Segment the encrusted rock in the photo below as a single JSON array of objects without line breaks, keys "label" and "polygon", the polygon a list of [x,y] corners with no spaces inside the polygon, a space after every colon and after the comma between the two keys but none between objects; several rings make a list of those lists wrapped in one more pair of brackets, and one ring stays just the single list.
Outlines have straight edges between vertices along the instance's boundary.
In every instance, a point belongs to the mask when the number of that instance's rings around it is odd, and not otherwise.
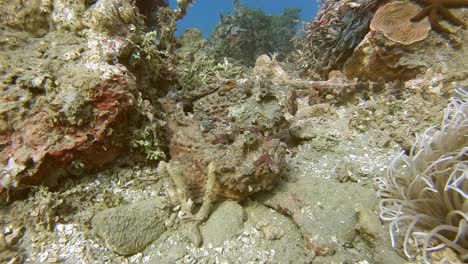
[{"label": "encrusted rock", "polygon": [[0,155],[3,188],[10,188],[18,187],[22,184],[37,184],[47,176],[52,177],[62,175],[72,162],[78,160],[86,168],[98,167],[108,163],[117,157],[121,151],[121,147],[110,139],[108,133],[109,129],[115,129],[124,123],[126,119],[126,112],[132,104],[131,97],[128,93],[127,81],[121,76],[117,76],[111,79],[104,81],[95,88],[95,93],[88,98],[88,102],[95,118],[80,126],[72,126],[68,124],[54,123],[50,113],[46,106],[37,107],[25,115],[22,123],[18,124],[15,130],[2,135],[6,146]]},{"label": "encrusted rock", "polygon": [[[421,77],[429,70],[435,75],[444,76],[439,79],[434,78],[425,85],[424,89],[431,89],[438,86],[443,86],[446,92],[458,87],[453,83],[466,80],[467,71],[465,66],[468,53],[467,48],[458,48],[459,44],[455,43],[454,39],[459,38],[459,43],[468,43],[468,34],[467,30],[461,30],[450,40],[434,32],[429,32],[429,37],[423,37],[428,29],[424,24],[415,23],[417,34],[409,32],[402,34],[405,30],[398,26],[394,26],[389,20],[400,20],[377,12],[374,18],[374,23],[372,27],[376,29],[369,32],[354,50],[353,55],[345,62],[344,71],[348,79],[358,78],[363,81],[390,81],[404,82]],[[402,10],[398,13],[403,14],[407,11]],[[407,19],[410,19],[410,14],[406,14]],[[385,22],[379,25],[376,21]],[[461,9],[460,13],[467,12]],[[449,58],[460,58],[455,60]]]},{"label": "encrusted rock", "polygon": [[225,241],[235,238],[243,227],[245,219],[245,213],[243,208],[237,202],[231,201],[223,201],[216,209],[204,225],[199,228],[202,234],[204,246],[206,247],[210,244],[214,247],[222,246]]},{"label": "encrusted rock", "polygon": [[373,213],[370,209],[366,208],[359,208],[358,211],[358,224],[357,228],[359,231],[361,236],[363,236],[368,242],[373,243],[376,238],[378,238],[379,234],[382,232],[382,226],[376,214]]},{"label": "encrusted rock", "polygon": [[48,33],[50,26],[50,21],[49,17],[52,12],[53,6],[50,1],[39,1],[41,0],[29,1],[14,0],[12,1],[2,1],[1,3],[2,7],[0,11],[0,22],[1,24],[27,32],[37,37],[41,37]]},{"label": "encrusted rock", "polygon": [[97,4],[92,5],[85,14],[87,16],[85,20],[83,20],[86,26],[97,32],[105,33],[112,36],[115,35],[124,35],[129,32],[126,30],[131,30],[130,25],[141,25],[142,21],[135,11],[134,7],[130,1],[120,0],[99,0]]},{"label": "encrusted rock", "polygon": [[165,226],[164,221],[168,216],[167,210],[164,210],[164,206],[160,200],[151,199],[132,204],[109,209],[98,213],[92,220],[93,229],[99,237],[103,239],[108,248],[121,255],[132,255],[141,251],[149,244],[158,238],[165,232]]},{"label": "encrusted rock", "polygon": [[[337,244],[343,244],[352,240],[356,233],[355,226],[357,222],[355,210],[362,207],[372,208],[375,204],[374,193],[370,190],[363,187],[351,186],[351,184],[337,184],[329,180],[312,177],[299,180],[300,184],[289,184],[282,186],[281,190],[276,192],[274,196],[268,197],[263,201],[266,205],[286,214],[290,216],[297,226],[301,227],[302,231],[310,236],[312,245],[315,250],[329,243],[331,238],[334,242],[328,250],[329,254]],[[330,190],[330,184],[333,184]]]},{"label": "encrusted rock", "polygon": [[136,86],[135,79],[126,66],[119,63],[123,58],[127,59],[135,49],[136,28],[142,26],[143,21],[137,13],[132,1],[120,0],[78,1],[64,5],[64,1],[11,1],[0,6],[0,21],[2,33],[0,39],[0,70],[3,77],[0,81],[0,180],[0,191],[2,195],[15,189],[41,183],[46,180],[48,184],[54,184],[60,175],[95,169],[111,162],[121,153],[126,144],[122,130],[127,128],[129,111],[134,107]]},{"label": "encrusted rock", "polygon": [[277,263],[286,263],[292,260],[297,263],[310,263],[314,257],[314,253],[309,251],[304,246],[303,232],[298,227],[291,218],[284,215],[261,204],[253,202],[247,204],[245,208],[248,218],[246,225],[254,227],[258,236],[255,240],[254,244],[263,249],[274,252],[274,257],[272,262]]}]

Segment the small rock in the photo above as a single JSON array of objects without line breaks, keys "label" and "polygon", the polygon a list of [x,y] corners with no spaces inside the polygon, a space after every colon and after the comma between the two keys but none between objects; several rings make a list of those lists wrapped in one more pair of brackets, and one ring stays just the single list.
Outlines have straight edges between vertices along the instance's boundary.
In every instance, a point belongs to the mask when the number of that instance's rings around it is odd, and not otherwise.
[{"label": "small rock", "polygon": [[265,251],[270,252],[270,256],[264,261],[267,263],[290,263],[292,259],[294,263],[310,263],[314,256],[305,246],[301,233],[291,218],[285,216],[276,211],[269,208],[261,204],[252,202],[247,205],[245,210],[247,214],[248,218],[246,223],[246,227],[252,226],[251,227],[260,230],[264,237],[256,239],[252,238],[251,247],[258,247]]},{"label": "small rock", "polygon": [[224,241],[233,239],[238,235],[243,226],[245,217],[245,213],[242,207],[237,203],[233,201],[223,201],[219,206],[212,214],[207,221],[205,225],[200,228],[203,237],[204,245],[212,244],[213,247],[218,247],[223,245]]},{"label": "small rock", "polygon": [[269,240],[275,240],[279,239],[284,236],[284,231],[279,228],[268,225],[262,228],[263,233],[265,234],[265,238]]},{"label": "small rock", "polygon": [[444,249],[433,252],[429,254],[430,259],[434,262],[432,263],[462,263],[458,257],[457,258],[457,254],[450,248],[446,247]]},{"label": "small rock", "polygon": [[373,242],[374,240],[378,235],[381,231],[381,224],[377,216],[368,208],[360,208],[358,212],[358,229],[363,237],[365,239],[369,242]]},{"label": "small rock", "polygon": [[23,234],[23,229],[21,228],[17,228],[13,230],[12,233],[9,234],[5,236],[5,242],[9,245],[15,245],[22,236]]},{"label": "small rock", "polygon": [[155,199],[151,199],[128,205],[113,208],[100,212],[93,218],[92,223],[93,228],[96,234],[104,240],[107,247],[120,255],[132,255],[141,251],[149,244],[158,238],[161,234],[165,232],[165,219],[169,216],[166,211],[159,209],[159,201]]}]

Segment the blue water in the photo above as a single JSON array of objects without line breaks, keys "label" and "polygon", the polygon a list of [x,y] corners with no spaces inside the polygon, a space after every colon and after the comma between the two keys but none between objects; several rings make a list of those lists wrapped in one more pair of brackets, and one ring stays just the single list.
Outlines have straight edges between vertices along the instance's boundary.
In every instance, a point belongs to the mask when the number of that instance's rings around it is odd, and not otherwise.
[{"label": "blue water", "polygon": [[[230,0],[195,0],[194,3],[188,11],[186,16],[177,23],[178,29],[175,35],[179,36],[188,28],[195,27],[201,30],[204,38],[208,38],[218,22],[221,14],[226,14],[233,10],[233,2]],[[317,0],[243,0],[242,3],[247,6],[254,8],[260,8],[267,14],[280,15],[284,8],[298,8],[302,10],[300,16],[303,21],[311,21],[317,12],[318,9]],[[170,0],[170,5],[175,8],[176,5],[176,0]]]}]

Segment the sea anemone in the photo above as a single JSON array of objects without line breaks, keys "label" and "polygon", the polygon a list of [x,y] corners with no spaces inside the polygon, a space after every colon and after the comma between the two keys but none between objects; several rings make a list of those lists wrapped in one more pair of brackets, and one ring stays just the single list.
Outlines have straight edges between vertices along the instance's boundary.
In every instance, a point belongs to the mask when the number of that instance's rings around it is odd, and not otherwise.
[{"label": "sea anemone", "polygon": [[404,254],[411,259],[417,254],[417,248],[421,249],[424,262],[429,263],[430,253],[444,249],[448,247],[458,254],[463,261],[468,261],[468,169],[467,155],[468,151],[468,91],[459,91],[461,98],[453,98],[446,109],[444,118],[440,130],[433,127],[427,129],[423,135],[417,137],[415,144],[407,155],[403,152],[393,160],[383,177],[377,177],[376,182],[380,188],[377,193],[382,199],[379,204],[380,210],[380,219],[391,222],[389,226],[392,245],[395,249],[397,244],[402,245]]}]

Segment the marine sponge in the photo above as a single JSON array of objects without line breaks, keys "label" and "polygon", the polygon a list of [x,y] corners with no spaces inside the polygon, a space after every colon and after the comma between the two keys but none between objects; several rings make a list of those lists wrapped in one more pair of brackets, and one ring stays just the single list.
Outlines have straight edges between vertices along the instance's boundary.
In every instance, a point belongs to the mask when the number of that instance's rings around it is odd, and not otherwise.
[{"label": "marine sponge", "polygon": [[429,254],[449,247],[458,254],[464,261],[468,260],[468,201],[468,163],[467,159],[468,149],[468,92],[462,91],[463,99],[453,98],[445,111],[445,116],[440,131],[434,127],[429,128],[422,136],[418,136],[416,142],[407,156],[403,152],[392,161],[385,175],[375,179],[380,188],[378,195],[383,198],[380,202],[380,216],[382,220],[391,222],[389,228],[393,248],[403,239],[402,243],[404,254],[409,258],[415,258],[417,248],[421,248],[424,261],[429,264]]}]

